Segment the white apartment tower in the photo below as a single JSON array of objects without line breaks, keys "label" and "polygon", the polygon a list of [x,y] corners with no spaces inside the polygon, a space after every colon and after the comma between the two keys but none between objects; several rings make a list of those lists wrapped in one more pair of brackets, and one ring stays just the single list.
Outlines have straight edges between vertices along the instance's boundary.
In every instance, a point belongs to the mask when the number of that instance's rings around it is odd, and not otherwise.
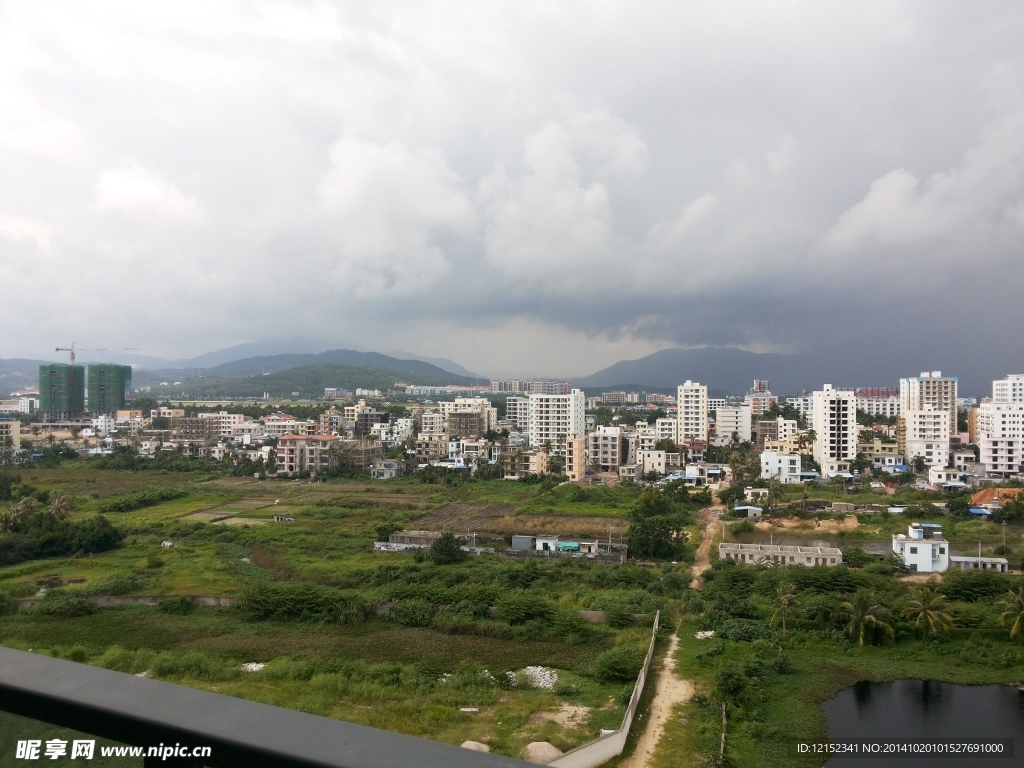
[{"label": "white apartment tower", "polygon": [[708,441],[708,386],[687,380],[684,384],[679,386],[677,392],[677,431],[676,442],[681,444],[688,440],[697,440]]},{"label": "white apartment tower", "polygon": [[750,442],[752,434],[752,417],[749,403],[744,405],[720,407],[716,412],[716,444],[726,444],[730,443],[735,433],[739,442]]},{"label": "white apartment tower", "polygon": [[813,392],[813,420],[816,437],[813,448],[814,459],[820,465],[823,475],[830,476],[841,471],[848,471],[849,463],[855,459],[858,428],[856,420],[856,397],[854,392],[849,390],[838,390],[825,383],[823,390]]},{"label": "white apartment tower", "polygon": [[980,451],[979,463],[985,466],[987,476],[995,478],[1007,478],[1019,475],[1024,458],[1024,374],[1014,374],[1004,379],[993,382],[993,396],[991,401],[985,400],[977,407],[977,440]]},{"label": "white apartment tower", "polygon": [[929,467],[946,467],[949,461],[950,451],[950,425],[947,411],[936,408],[926,403],[922,408],[908,410],[903,416],[905,432],[905,456],[909,462],[918,456],[922,458]]},{"label": "white apartment tower", "polygon": [[901,416],[913,410],[924,411],[926,406],[931,406],[932,410],[946,412],[949,423],[949,432],[954,435],[957,431],[957,377],[943,377],[940,371],[926,372],[916,377],[900,379],[900,398],[899,407]]},{"label": "white apartment tower", "polygon": [[534,448],[543,447],[550,442],[551,448],[548,454],[564,456],[566,439],[585,436],[585,395],[582,390],[574,389],[570,393],[561,395],[530,393],[528,404],[528,417],[529,445]]}]

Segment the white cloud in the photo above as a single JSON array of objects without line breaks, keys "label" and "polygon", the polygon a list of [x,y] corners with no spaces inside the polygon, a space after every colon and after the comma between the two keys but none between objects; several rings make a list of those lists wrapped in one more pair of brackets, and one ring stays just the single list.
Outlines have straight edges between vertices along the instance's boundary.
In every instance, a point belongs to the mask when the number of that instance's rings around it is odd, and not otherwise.
[{"label": "white cloud", "polygon": [[127,215],[161,219],[171,222],[195,222],[204,219],[204,212],[196,197],[182,193],[176,186],[159,176],[136,166],[112,169],[102,173],[96,184],[95,210],[102,213],[118,213]]},{"label": "white cloud", "polygon": [[438,150],[430,147],[409,148],[396,141],[380,145],[346,135],[333,144],[330,150],[330,166],[318,184],[319,203],[330,224],[330,235],[338,250],[327,257],[341,280],[362,296],[423,290],[446,274],[450,265],[440,241],[451,236],[467,234],[474,225],[474,210],[461,188],[462,182]]},{"label": "white cloud", "polygon": [[12,216],[0,215],[0,232],[10,236],[17,240],[30,238],[34,240],[38,248],[43,251],[50,251],[51,226],[41,222]]}]

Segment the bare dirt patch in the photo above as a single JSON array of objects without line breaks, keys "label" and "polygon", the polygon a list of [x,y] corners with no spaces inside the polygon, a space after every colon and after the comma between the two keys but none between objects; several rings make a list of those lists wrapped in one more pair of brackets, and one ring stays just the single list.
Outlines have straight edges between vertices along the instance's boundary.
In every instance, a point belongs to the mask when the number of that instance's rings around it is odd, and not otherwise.
[{"label": "bare dirt patch", "polygon": [[482,505],[448,504],[434,511],[407,524],[409,530],[448,530],[460,532],[471,532],[475,530],[485,530],[487,526],[497,519],[511,515],[515,509],[510,505]]},{"label": "bare dirt patch", "polygon": [[534,725],[549,721],[557,724],[563,728],[584,728],[590,711],[588,707],[563,703],[558,711],[550,712],[537,712],[530,718]]},{"label": "bare dirt patch", "polygon": [[231,518],[214,521],[213,524],[218,525],[240,526],[257,525],[261,525],[266,524],[267,520],[257,519],[232,517]]}]

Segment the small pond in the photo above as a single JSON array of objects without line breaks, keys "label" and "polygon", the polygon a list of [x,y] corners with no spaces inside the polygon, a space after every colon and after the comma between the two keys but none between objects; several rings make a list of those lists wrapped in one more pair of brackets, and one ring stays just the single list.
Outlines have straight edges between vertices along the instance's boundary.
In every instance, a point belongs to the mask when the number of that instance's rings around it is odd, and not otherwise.
[{"label": "small pond", "polygon": [[832,758],[825,764],[830,768],[976,768],[999,768],[1003,766],[1024,766],[1024,694],[1014,687],[1001,685],[969,686],[918,680],[901,680],[887,683],[860,682],[823,704],[831,740],[837,742],[847,738],[880,739],[936,739],[985,738],[1014,740],[1014,757],[910,758],[906,757]]}]

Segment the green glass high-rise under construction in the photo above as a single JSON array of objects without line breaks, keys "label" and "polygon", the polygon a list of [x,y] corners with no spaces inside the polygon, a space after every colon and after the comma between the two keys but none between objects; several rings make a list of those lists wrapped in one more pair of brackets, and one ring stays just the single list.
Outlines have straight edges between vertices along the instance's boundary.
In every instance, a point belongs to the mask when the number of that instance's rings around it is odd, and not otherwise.
[{"label": "green glass high-rise under construction", "polygon": [[40,365],[39,373],[40,411],[51,421],[75,419],[85,411],[85,370],[83,366],[62,364]]},{"label": "green glass high-rise under construction", "polygon": [[131,366],[109,364],[88,364],[88,400],[89,410],[94,413],[112,413],[118,410],[125,410],[132,400],[132,370]]}]

